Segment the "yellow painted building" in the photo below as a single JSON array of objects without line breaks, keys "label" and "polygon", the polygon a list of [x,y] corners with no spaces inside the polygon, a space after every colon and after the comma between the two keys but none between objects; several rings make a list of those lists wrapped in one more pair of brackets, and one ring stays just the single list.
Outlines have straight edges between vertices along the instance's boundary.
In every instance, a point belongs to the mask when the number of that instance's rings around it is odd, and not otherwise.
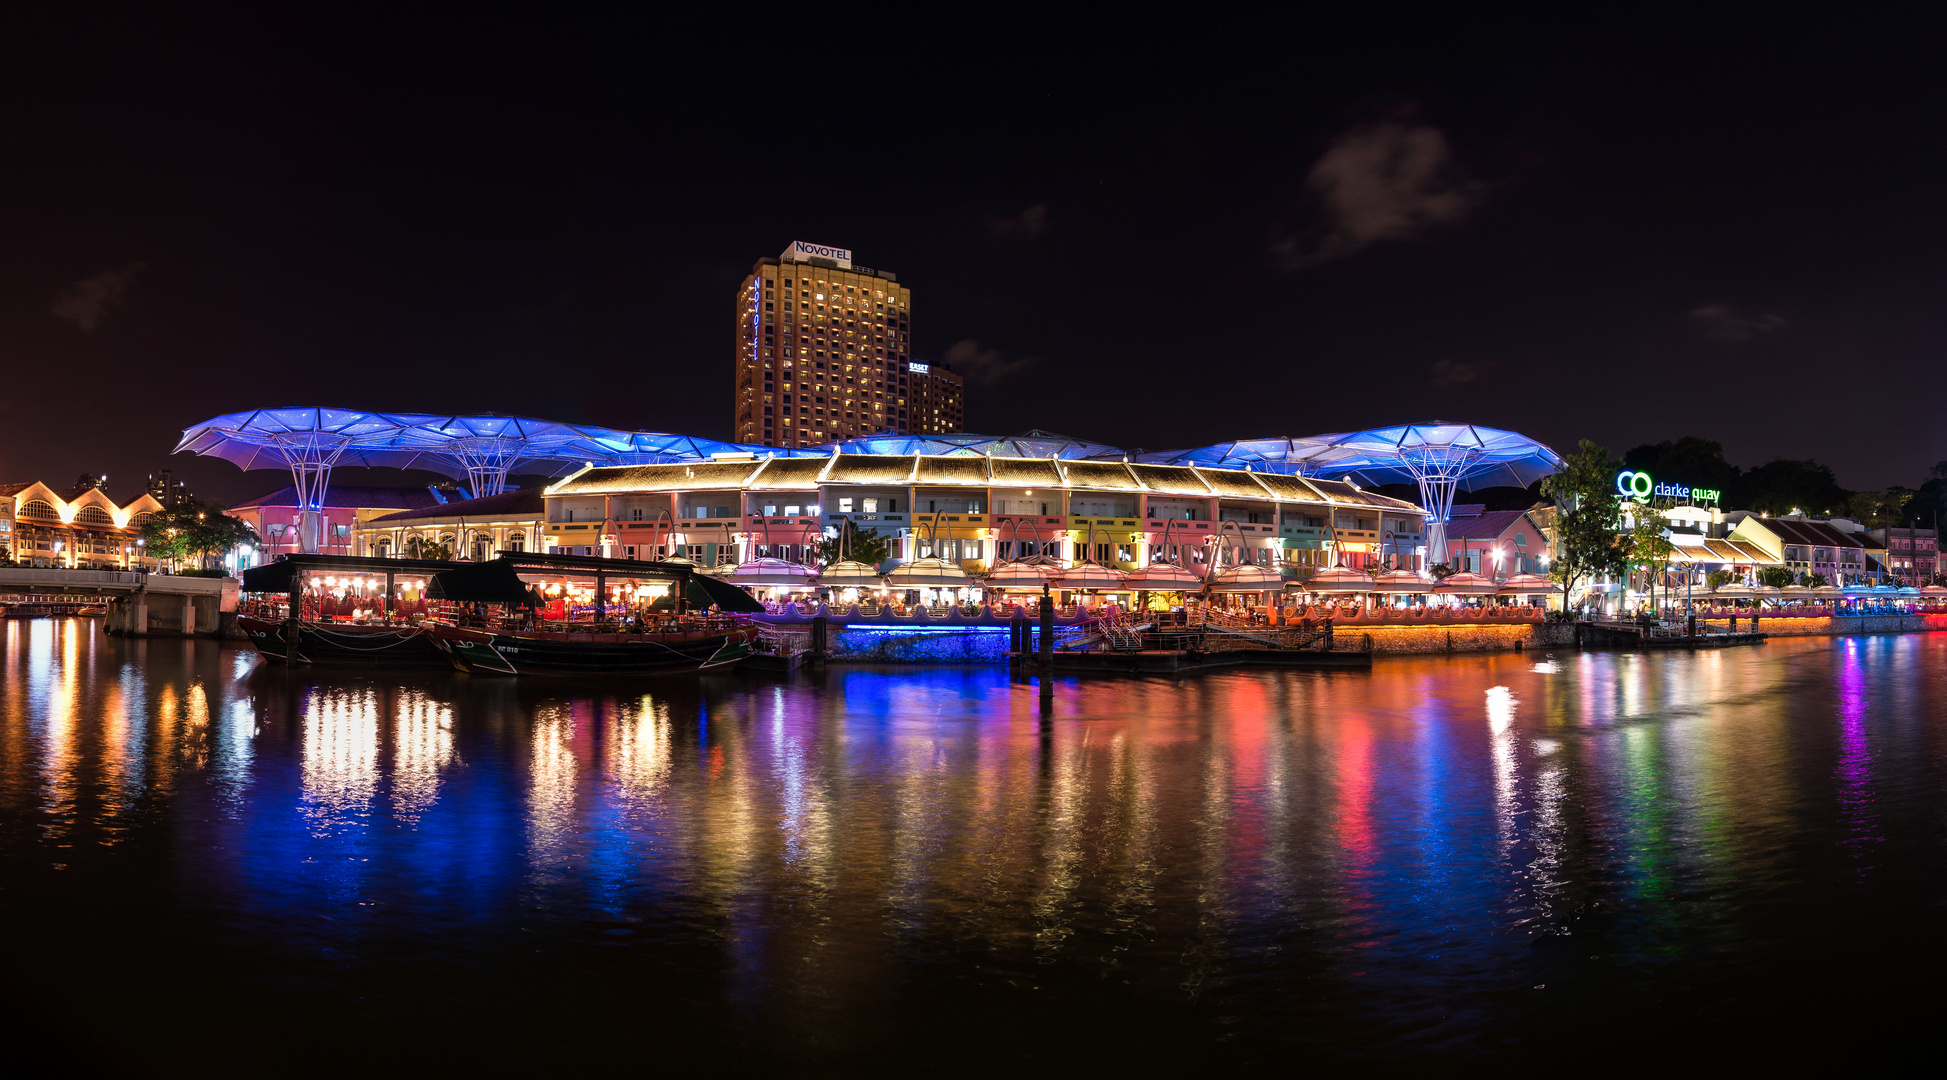
[{"label": "yellow painted building", "polygon": [[17,562],[32,566],[104,569],[154,568],[155,560],[145,559],[138,535],[148,516],[164,508],[153,496],[145,493],[125,504],[117,504],[99,488],[91,488],[66,498],[42,482],[0,484],[0,547]]}]

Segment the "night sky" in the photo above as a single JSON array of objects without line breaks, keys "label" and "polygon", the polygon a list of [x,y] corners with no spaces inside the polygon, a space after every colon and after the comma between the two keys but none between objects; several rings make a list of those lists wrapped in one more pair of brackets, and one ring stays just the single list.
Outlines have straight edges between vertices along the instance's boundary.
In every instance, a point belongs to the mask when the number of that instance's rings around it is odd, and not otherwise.
[{"label": "night sky", "polygon": [[753,261],[799,239],[844,247],[912,287],[917,358],[950,361],[969,376],[968,427],[993,434],[1036,427],[1148,449],[1440,418],[1514,428],[1565,450],[1586,436],[1615,450],[1692,433],[1722,441],[1733,463],[1816,457],[1854,489],[1917,484],[1947,450],[1942,404],[1947,209],[1938,26],[1754,15],[1721,23],[1482,21],[1460,6],[1358,22],[1105,9],[1100,20],[1061,22],[1029,11],[952,25],[912,26],[924,8],[826,7],[787,27],[751,9],[726,22],[680,22],[659,5],[559,22],[551,9],[447,18],[343,7],[185,15],[179,8],[10,11],[0,36],[0,481],[110,474],[110,494],[125,499],[147,471],[174,465],[202,495],[232,501],[276,486],[278,476],[167,456],[186,424],[250,407],[307,404],[434,412],[489,411],[728,438],[734,288]]}]

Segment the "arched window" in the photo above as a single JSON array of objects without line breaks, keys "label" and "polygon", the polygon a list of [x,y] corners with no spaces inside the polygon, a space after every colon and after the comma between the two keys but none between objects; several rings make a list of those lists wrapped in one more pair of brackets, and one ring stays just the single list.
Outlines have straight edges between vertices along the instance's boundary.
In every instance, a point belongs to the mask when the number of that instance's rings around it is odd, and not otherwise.
[{"label": "arched window", "polygon": [[1516,546],[1526,548],[1526,539],[1525,534],[1518,534],[1515,537],[1514,541]]},{"label": "arched window", "polygon": [[74,519],[77,523],[104,525],[113,526],[113,520],[107,512],[98,506],[90,505],[79,510]]},{"label": "arched window", "polygon": [[59,514],[51,505],[41,500],[30,500],[20,505],[16,515],[20,518],[51,521],[59,521]]},{"label": "arched window", "polygon": [[381,538],[373,543],[372,548],[373,554],[378,557],[390,557],[391,551],[391,541],[386,538]]},{"label": "arched window", "polygon": [[154,512],[149,512],[145,511],[136,515],[131,519],[130,526],[133,528],[139,529],[155,517]]}]

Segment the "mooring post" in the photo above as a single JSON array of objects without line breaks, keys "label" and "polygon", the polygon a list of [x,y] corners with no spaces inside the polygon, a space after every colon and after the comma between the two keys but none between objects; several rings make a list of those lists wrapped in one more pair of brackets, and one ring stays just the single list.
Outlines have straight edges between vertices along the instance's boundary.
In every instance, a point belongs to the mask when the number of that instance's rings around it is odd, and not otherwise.
[{"label": "mooring post", "polygon": [[1052,669],[1054,613],[1051,585],[1044,583],[1044,590],[1040,610],[1040,637],[1038,642],[1039,666],[1044,676]]},{"label": "mooring post", "polygon": [[294,568],[292,573],[290,591],[288,595],[288,607],[285,638],[285,666],[295,666],[300,632],[302,585],[303,572]]},{"label": "mooring post", "polygon": [[811,625],[811,661],[817,665],[823,665],[827,659],[828,641],[828,616],[822,613],[813,617]]}]

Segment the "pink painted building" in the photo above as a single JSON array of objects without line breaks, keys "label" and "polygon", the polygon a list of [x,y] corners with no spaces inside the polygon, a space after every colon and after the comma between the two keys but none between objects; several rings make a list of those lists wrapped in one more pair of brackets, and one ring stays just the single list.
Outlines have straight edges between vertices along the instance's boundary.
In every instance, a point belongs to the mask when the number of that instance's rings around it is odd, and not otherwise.
[{"label": "pink painted building", "polygon": [[1542,559],[1546,552],[1546,541],[1540,529],[1526,511],[1487,511],[1481,504],[1457,505],[1452,508],[1452,520],[1446,532],[1450,560],[1461,563],[1461,568],[1470,572],[1501,577],[1524,573],[1543,574]]}]

